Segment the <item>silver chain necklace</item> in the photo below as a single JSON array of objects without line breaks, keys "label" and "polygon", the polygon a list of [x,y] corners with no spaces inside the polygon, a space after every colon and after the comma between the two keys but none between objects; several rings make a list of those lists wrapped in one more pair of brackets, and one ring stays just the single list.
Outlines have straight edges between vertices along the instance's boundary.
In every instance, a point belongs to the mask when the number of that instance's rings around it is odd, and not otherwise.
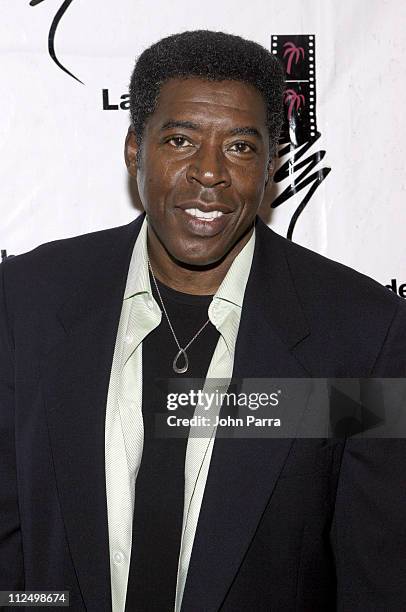
[{"label": "silver chain necklace", "polygon": [[[211,320],[209,318],[204,324],[187,344],[184,348],[181,347],[172,325],[167,312],[160,292],[158,286],[155,276],[153,272],[152,267],[148,257],[148,264],[162,307],[164,313],[168,322],[171,331],[179,350],[175,356],[173,362],[173,369],[175,373],[180,374],[184,373],[188,370],[189,362],[188,357],[186,351],[194,341],[200,334],[208,324]],[[179,359],[183,355],[184,361],[184,365],[180,368],[177,363]]]}]

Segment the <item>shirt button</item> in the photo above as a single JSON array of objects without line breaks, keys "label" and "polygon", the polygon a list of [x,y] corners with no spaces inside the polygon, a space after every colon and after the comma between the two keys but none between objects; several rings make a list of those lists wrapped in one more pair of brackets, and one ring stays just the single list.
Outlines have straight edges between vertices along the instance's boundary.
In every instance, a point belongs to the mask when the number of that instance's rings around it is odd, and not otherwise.
[{"label": "shirt button", "polygon": [[114,562],[118,564],[122,563],[123,559],[124,561],[124,556],[122,552],[120,551],[116,551],[113,555]]},{"label": "shirt button", "polygon": [[148,307],[151,311],[153,308],[153,301],[150,299],[148,299],[147,304]]},{"label": "shirt button", "polygon": [[134,338],[135,337],[131,334],[127,334],[125,338],[125,342],[128,344],[131,344],[133,342]]}]

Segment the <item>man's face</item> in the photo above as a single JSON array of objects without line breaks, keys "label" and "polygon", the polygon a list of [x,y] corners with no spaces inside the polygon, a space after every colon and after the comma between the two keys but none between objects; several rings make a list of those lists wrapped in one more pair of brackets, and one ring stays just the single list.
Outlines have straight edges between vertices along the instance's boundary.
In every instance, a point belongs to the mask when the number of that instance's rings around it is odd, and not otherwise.
[{"label": "man's face", "polygon": [[238,243],[246,242],[271,173],[269,162],[269,138],[266,123],[266,105],[261,95],[252,85],[231,81],[211,82],[195,78],[183,79],[171,79],[162,86],[156,110],[148,119],[145,127],[139,165],[136,160],[137,146],[135,135],[130,133],[127,139],[126,157],[129,171],[137,180],[140,197],[148,217],[149,229],[171,258],[188,265],[201,266],[216,263],[232,250],[239,252]]}]

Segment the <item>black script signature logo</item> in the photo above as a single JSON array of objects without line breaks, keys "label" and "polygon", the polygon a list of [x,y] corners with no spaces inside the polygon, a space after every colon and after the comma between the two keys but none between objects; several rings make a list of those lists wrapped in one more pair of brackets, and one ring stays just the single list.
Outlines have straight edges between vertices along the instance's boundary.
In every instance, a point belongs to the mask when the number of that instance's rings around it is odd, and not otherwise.
[{"label": "black script signature logo", "polygon": [[[306,194],[299,204],[291,218],[286,237],[292,241],[294,229],[299,217],[305,208],[317,189],[331,171],[331,167],[324,167],[312,172],[323,159],[326,154],[325,150],[316,151],[304,159],[300,159],[306,153],[321,136],[321,132],[317,132],[304,143],[300,146],[294,148],[291,143],[279,150],[278,158],[289,155],[288,159],[279,167],[274,176],[275,183],[281,182],[289,177],[291,180],[290,184],[277,197],[272,203],[271,207],[276,208],[305,188],[310,186]],[[293,148],[294,154],[290,155]]]},{"label": "black script signature logo", "polygon": [[[73,1],[74,0],[64,0],[64,1],[58,10],[51,24],[48,37],[48,48],[49,54],[52,59],[59,68],[64,72],[70,76],[77,81],[83,84],[83,82],[64,66],[59,60],[56,55],[54,43],[55,39],[55,35],[62,18]],[[29,4],[32,6],[37,6],[45,0],[31,0]]]}]

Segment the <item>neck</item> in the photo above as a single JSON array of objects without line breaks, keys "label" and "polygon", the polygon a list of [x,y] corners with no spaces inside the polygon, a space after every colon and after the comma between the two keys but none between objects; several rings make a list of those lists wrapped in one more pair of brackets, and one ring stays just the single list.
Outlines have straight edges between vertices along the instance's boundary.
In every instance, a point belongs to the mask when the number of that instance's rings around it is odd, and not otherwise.
[{"label": "neck", "polygon": [[232,248],[218,263],[206,267],[190,266],[174,259],[169,255],[150,228],[148,226],[148,235],[147,244],[150,263],[156,278],[164,284],[178,291],[194,295],[211,295],[215,294],[237,255],[247,243],[252,235],[254,228],[252,227]]}]

